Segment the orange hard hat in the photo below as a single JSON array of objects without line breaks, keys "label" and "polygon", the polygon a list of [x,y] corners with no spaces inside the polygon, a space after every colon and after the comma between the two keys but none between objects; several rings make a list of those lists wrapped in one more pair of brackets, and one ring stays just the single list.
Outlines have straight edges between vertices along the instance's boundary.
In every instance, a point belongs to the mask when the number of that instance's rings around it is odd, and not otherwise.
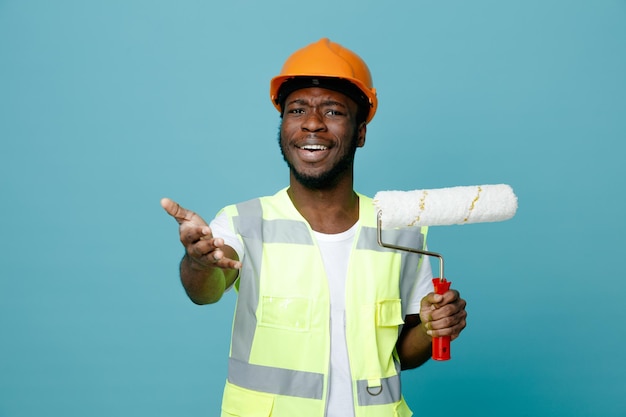
[{"label": "orange hard hat", "polygon": [[[370,121],[374,116],[378,103],[370,72],[366,64],[358,55],[337,43],[331,41],[326,37],[295,52],[287,59],[282,68],[280,75],[272,78],[270,86],[270,96],[273,104],[280,112],[282,103],[288,94],[281,90],[281,87],[288,85],[291,80],[298,80],[296,89],[292,86],[288,92],[292,92],[298,88],[317,86],[325,88],[336,89],[354,99],[357,103],[368,107],[366,122]],[[301,80],[312,80],[308,85]],[[342,82],[338,84],[336,80],[344,80],[350,83]],[[355,93],[360,97],[355,98]]]}]

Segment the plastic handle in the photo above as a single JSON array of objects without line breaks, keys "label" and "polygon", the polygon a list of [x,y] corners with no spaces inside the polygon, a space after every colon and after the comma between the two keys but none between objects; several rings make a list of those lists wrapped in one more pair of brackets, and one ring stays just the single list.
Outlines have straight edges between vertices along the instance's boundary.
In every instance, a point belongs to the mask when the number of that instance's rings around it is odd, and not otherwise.
[{"label": "plastic handle", "polygon": [[[450,353],[450,343],[451,339],[450,336],[442,336],[438,337],[432,337],[432,359],[440,361],[448,360],[451,358]],[[449,290],[451,283],[444,278],[435,278],[432,280],[435,290],[435,294],[443,294]]]}]

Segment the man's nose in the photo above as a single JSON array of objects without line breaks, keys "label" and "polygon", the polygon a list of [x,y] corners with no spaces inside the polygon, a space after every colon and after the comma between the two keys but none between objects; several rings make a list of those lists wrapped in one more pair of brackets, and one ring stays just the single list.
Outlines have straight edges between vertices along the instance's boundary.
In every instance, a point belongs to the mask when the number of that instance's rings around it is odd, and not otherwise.
[{"label": "man's nose", "polygon": [[324,122],[323,117],[318,111],[311,111],[306,114],[305,120],[304,118],[302,125],[302,129],[306,131],[323,131],[326,127]]}]

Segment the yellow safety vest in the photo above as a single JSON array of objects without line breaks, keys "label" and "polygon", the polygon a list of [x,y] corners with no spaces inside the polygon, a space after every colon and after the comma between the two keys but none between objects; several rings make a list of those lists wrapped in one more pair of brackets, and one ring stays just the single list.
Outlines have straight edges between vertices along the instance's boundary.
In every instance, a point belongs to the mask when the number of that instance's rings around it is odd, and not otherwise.
[{"label": "yellow safety vest", "polygon": [[[238,297],[233,324],[228,375],[222,403],[222,417],[323,417],[326,411],[330,360],[330,307],[328,283],[321,255],[310,226],[295,208],[284,189],[273,196],[256,199],[223,209],[244,246],[245,258],[237,283]],[[421,255],[391,250],[378,245],[376,237],[376,213],[370,198],[360,195],[359,226],[354,239],[346,280],[346,337],[353,387],[353,398],[356,417],[407,417],[413,415],[402,397],[400,378],[400,364],[395,346],[402,324],[407,301],[401,299],[402,288],[409,288],[416,277]],[[383,231],[384,241],[405,246],[424,247],[426,232],[426,228]]]}]

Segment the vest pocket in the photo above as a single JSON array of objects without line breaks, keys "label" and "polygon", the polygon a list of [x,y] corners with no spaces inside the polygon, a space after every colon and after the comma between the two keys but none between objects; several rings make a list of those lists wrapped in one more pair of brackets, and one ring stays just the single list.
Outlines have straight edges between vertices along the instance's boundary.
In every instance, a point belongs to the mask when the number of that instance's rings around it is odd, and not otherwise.
[{"label": "vest pocket", "polygon": [[376,315],[376,322],[377,326],[382,327],[394,327],[403,324],[403,321],[401,307],[401,299],[388,299],[377,302]]},{"label": "vest pocket", "polygon": [[[393,355],[398,336],[398,330],[403,321],[401,303],[401,299],[387,299],[376,302],[374,332],[376,353],[371,358],[378,358],[378,365],[381,373],[380,376],[390,376],[396,374],[396,366]],[[367,376],[370,378],[375,375],[371,374]]]},{"label": "vest pocket", "polygon": [[299,297],[285,297],[263,296],[261,302],[261,308],[259,320],[259,325],[269,327],[301,332],[310,331],[311,313],[312,304],[310,299]]},{"label": "vest pocket", "polygon": [[257,392],[241,388],[228,382],[225,387],[222,405],[221,417],[267,417],[271,416],[274,400],[272,395]]}]

